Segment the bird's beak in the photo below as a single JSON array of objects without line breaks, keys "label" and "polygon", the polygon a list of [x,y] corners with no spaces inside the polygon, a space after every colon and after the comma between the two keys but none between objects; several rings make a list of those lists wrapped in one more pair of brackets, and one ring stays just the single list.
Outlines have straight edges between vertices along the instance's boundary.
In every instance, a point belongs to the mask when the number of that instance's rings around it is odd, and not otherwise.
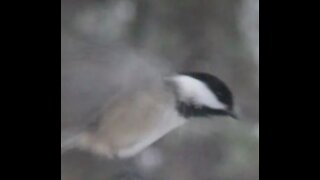
[{"label": "bird's beak", "polygon": [[238,120],[238,116],[235,112],[231,111],[229,111],[228,114],[229,116],[236,120]]}]

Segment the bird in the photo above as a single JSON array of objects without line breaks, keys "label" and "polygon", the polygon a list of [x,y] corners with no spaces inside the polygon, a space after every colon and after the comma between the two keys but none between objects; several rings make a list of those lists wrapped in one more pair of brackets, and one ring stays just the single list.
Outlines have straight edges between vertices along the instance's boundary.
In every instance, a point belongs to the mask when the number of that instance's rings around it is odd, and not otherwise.
[{"label": "bird", "polygon": [[87,151],[99,155],[105,156],[110,159],[125,159],[135,156],[172,131],[191,122],[198,123],[202,123],[200,119],[206,119],[218,116],[229,117],[237,119],[236,113],[234,111],[234,103],[233,95],[229,87],[220,79],[214,75],[202,72],[180,72],[163,78],[148,85],[140,87],[133,92],[124,94],[117,98],[112,103],[105,107],[99,112],[95,121],[82,131],[76,135],[64,145],[61,145],[61,149],[71,149],[76,148]]}]

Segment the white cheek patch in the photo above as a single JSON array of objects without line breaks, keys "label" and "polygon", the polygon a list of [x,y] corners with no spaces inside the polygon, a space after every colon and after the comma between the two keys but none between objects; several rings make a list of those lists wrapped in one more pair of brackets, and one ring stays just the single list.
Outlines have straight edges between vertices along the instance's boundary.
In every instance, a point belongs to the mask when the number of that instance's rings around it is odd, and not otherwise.
[{"label": "white cheek patch", "polygon": [[202,82],[201,81],[186,75],[177,75],[172,78],[173,82],[177,85],[177,91],[179,100],[181,101],[194,103],[196,105],[200,105],[198,106],[204,105],[214,109],[225,109],[226,105],[219,101],[217,97],[207,86],[207,85]]}]

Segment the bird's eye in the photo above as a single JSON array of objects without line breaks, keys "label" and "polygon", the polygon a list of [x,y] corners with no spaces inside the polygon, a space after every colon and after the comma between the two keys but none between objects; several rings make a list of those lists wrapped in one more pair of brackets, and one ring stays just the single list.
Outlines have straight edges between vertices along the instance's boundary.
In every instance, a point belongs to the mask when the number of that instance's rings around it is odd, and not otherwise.
[{"label": "bird's eye", "polygon": [[222,95],[221,91],[217,91],[217,92],[214,93],[219,96]]}]

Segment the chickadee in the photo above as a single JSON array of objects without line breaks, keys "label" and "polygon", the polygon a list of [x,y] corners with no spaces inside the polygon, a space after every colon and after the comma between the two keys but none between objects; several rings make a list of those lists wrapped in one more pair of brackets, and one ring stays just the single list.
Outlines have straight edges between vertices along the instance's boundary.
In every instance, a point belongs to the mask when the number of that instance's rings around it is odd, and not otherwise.
[{"label": "chickadee", "polygon": [[73,140],[73,147],[88,150],[94,153],[107,156],[109,158],[128,158],[134,156],[173,130],[195,119],[211,117],[212,116],[228,116],[236,118],[233,109],[233,97],[231,92],[227,86],[221,80],[214,76],[206,73],[193,72],[189,73],[181,73],[164,79],[163,83],[157,83],[157,85],[146,88],[142,88],[138,91],[131,94],[123,95],[110,106],[106,107],[100,115],[98,120],[93,128],[87,129],[83,132],[79,133]]}]

